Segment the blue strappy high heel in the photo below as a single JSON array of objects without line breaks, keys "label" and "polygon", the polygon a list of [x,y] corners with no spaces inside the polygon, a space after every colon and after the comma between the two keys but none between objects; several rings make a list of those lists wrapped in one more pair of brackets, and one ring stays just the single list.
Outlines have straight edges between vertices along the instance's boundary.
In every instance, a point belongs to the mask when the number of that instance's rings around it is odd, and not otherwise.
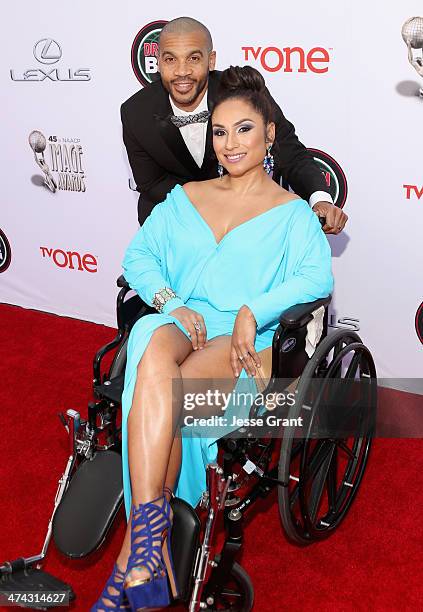
[{"label": "blue strappy high heel", "polygon": [[[168,578],[170,583],[173,597],[177,597],[177,591],[176,579],[172,559],[170,540],[172,526],[170,505],[164,494],[149,502],[133,507],[131,529],[131,549],[124,586],[125,593],[133,610],[145,608],[156,608],[169,606],[170,601]],[[128,574],[135,568],[148,570],[149,576],[142,579],[128,579]],[[163,535],[166,531],[167,539],[164,555],[162,550],[163,540]]]},{"label": "blue strappy high heel", "polygon": [[[98,600],[91,609],[91,612],[107,612],[111,611],[118,612],[129,612],[130,608],[126,595],[123,589],[124,583],[125,573],[120,570],[115,563],[112,573],[107,582]],[[114,589],[118,592],[113,594],[112,594]]]}]

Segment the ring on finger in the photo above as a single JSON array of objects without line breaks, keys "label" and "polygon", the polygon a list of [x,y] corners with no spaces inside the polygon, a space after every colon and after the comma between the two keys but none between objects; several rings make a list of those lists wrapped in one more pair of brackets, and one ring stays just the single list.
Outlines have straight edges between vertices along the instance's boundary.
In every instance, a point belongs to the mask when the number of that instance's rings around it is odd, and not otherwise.
[{"label": "ring on finger", "polygon": [[198,321],[197,320],[194,324],[194,328],[198,331],[201,331],[201,323]]}]

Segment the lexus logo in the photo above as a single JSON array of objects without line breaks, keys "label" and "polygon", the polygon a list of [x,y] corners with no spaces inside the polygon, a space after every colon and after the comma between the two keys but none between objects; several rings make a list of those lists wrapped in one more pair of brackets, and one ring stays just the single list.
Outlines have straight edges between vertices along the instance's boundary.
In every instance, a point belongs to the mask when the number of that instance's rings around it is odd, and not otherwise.
[{"label": "lexus logo", "polygon": [[46,64],[53,64],[60,60],[62,55],[62,51],[60,45],[53,39],[49,38],[45,38],[38,41],[34,46],[33,51],[35,59],[41,63]]},{"label": "lexus logo", "polygon": [[[75,68],[63,66],[63,62],[57,64],[62,57],[62,51],[61,47],[57,41],[51,38],[44,38],[37,41],[33,48],[33,54],[38,63],[36,68],[18,69],[10,69],[10,76],[12,81],[17,82],[68,82],[72,81],[79,82],[91,80],[91,70],[88,68]],[[39,65],[44,63],[44,67]]]}]

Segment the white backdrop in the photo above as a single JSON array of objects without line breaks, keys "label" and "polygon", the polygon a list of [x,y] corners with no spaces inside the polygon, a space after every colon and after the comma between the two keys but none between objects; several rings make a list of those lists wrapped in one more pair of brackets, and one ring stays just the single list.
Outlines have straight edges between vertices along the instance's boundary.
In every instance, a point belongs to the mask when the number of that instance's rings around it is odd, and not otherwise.
[{"label": "white backdrop", "polygon": [[[336,286],[332,310],[332,322],[348,316],[359,320],[360,333],[374,355],[380,377],[421,377],[423,362],[423,347],[415,326],[416,314],[423,300],[421,232],[423,201],[412,189],[407,200],[405,184],[423,188],[421,168],[421,132],[423,101],[415,92],[423,81],[410,66],[400,28],[407,18],[423,13],[423,5],[416,0],[405,0],[400,5],[363,1],[331,0],[295,3],[268,2],[264,5],[232,3],[216,0],[212,5],[186,0],[177,7],[168,0],[156,5],[127,0],[115,3],[77,1],[61,3],[45,0],[42,10],[30,0],[8,5],[4,20],[0,60],[4,123],[2,131],[2,191],[0,228],[9,241],[12,253],[10,266],[0,275],[0,301],[112,325],[115,321],[115,282],[126,245],[138,227],[136,211],[137,194],[128,188],[130,171],[121,137],[120,104],[140,88],[129,59],[132,43],[140,28],[151,22],[188,14],[204,22],[211,30],[218,55],[218,68],[247,63],[261,69],[269,88],[306,146],[323,150],[340,164],[348,180],[348,196],[344,209],[350,218],[344,234],[331,238]],[[86,191],[49,190],[41,184],[41,173],[27,140],[31,131],[39,130],[47,137],[46,162],[52,167],[48,144],[77,148],[80,166],[62,173],[81,177]],[[315,65],[327,72],[299,71],[297,59],[292,59],[292,72],[263,70],[260,59],[246,58],[242,47],[278,48],[301,47],[306,53],[316,47],[326,50],[330,61]],[[60,45],[62,56],[55,61],[55,42],[50,48],[50,59],[41,56],[44,43],[35,43],[49,37]],[[264,55],[269,66],[276,65],[276,50]]]}]

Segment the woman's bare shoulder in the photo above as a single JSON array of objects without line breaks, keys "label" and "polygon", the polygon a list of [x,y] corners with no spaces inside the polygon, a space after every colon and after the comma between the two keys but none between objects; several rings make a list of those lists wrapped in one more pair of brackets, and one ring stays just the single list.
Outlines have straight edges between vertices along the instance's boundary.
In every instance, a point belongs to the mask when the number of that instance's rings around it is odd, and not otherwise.
[{"label": "woman's bare shoulder", "polygon": [[211,179],[203,181],[192,181],[184,184],[183,188],[190,199],[194,199],[199,196],[203,196],[216,190],[217,186],[216,181],[219,179]]},{"label": "woman's bare shoulder", "polygon": [[302,199],[298,195],[285,189],[281,187],[275,183],[275,186],[273,191],[273,195],[275,199],[275,203],[280,204],[284,204],[294,200]]}]

